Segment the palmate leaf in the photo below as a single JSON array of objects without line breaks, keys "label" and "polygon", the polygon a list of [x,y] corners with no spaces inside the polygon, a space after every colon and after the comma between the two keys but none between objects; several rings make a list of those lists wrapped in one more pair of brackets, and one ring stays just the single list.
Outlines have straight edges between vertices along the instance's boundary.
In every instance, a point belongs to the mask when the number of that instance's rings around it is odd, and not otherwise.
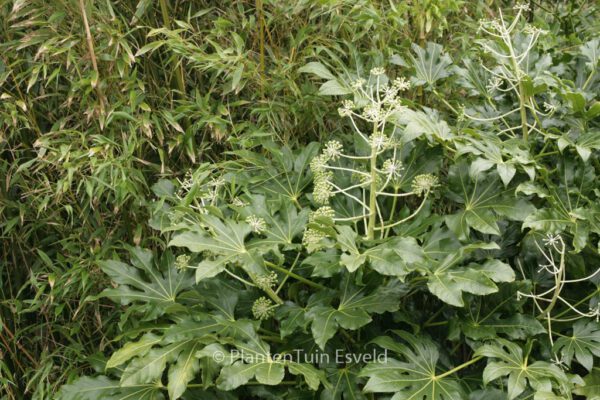
[{"label": "palmate leaf", "polygon": [[116,260],[106,260],[99,263],[100,267],[118,286],[113,289],[105,289],[100,296],[108,297],[125,305],[134,303],[140,306],[142,310],[148,313],[148,318],[160,315],[167,311],[180,311],[186,309],[176,301],[178,294],[192,286],[191,273],[184,271],[180,271],[174,266],[175,260],[171,253],[166,253],[159,261],[155,263],[152,252],[146,249],[136,248],[129,248],[133,266]]},{"label": "palmate leaf", "polygon": [[583,382],[574,389],[574,393],[578,395],[583,396],[588,400],[600,400],[600,371],[596,368],[591,371],[588,375],[583,378]]},{"label": "palmate leaf", "polygon": [[432,85],[438,80],[449,76],[452,72],[449,67],[452,63],[451,59],[447,54],[443,52],[443,46],[429,41],[424,49],[416,44],[411,45],[414,55],[409,55],[412,65],[415,69],[416,75],[412,80],[413,84],[420,86],[425,84]]},{"label": "palmate leaf", "polygon": [[347,365],[343,368],[334,368],[330,370],[327,370],[327,378],[330,384],[322,391],[321,399],[326,400],[365,400],[367,398],[361,390],[359,386],[359,382],[358,375],[360,371],[358,370],[356,365]]},{"label": "palmate leaf", "polygon": [[57,396],[57,400],[127,400],[131,399],[142,400],[164,400],[164,396],[161,390],[155,384],[139,385],[129,388],[120,386],[119,382],[100,375],[99,377],[82,377],[70,384],[63,386]]},{"label": "palmate leaf", "polygon": [[297,237],[301,236],[304,231],[308,218],[309,209],[302,209],[299,213],[294,205],[282,197],[271,199],[267,202],[265,196],[259,195],[253,195],[250,199],[250,205],[243,207],[238,207],[239,213],[244,219],[250,216],[256,216],[264,219],[266,224],[266,228],[261,238],[252,240],[248,245],[249,249],[257,248],[262,249],[272,247],[274,251],[295,249],[299,246],[293,242]]},{"label": "palmate leaf", "polygon": [[553,392],[553,389],[564,395],[568,394],[568,378],[562,370],[552,363],[541,361],[530,363],[528,357],[524,357],[523,351],[520,346],[507,340],[498,338],[492,343],[483,345],[477,349],[475,355],[499,360],[489,362],[483,372],[483,379],[486,384],[502,377],[508,377],[508,396],[509,400],[516,398],[529,386],[536,392]]},{"label": "palmate leaf", "polygon": [[461,140],[456,142],[457,156],[463,154],[472,154],[478,157],[471,163],[469,171],[471,176],[474,177],[495,167],[497,173],[506,188],[515,176],[517,169],[519,165],[529,176],[532,181],[535,177],[535,162],[529,152],[520,147],[520,142],[516,140],[502,140],[499,136],[494,133],[486,133],[474,132],[469,135],[464,135]]},{"label": "palmate leaf", "polygon": [[548,234],[558,234],[566,230],[573,238],[572,243],[577,253],[581,251],[589,241],[590,232],[600,233],[600,207],[598,207],[594,191],[597,179],[595,169],[588,163],[583,163],[574,158],[567,158],[559,161],[556,173],[561,184],[546,187],[547,193],[545,198],[547,207],[537,209],[523,221],[523,228],[530,228]]},{"label": "palmate leaf", "polygon": [[495,172],[481,173],[474,177],[469,174],[469,166],[465,163],[460,163],[450,168],[449,175],[449,183],[450,191],[447,196],[452,200],[464,206],[461,210],[451,215],[446,216],[445,220],[448,227],[462,240],[468,239],[471,229],[487,234],[500,235],[500,229],[497,223],[503,217],[516,221],[522,221],[536,210],[527,200],[514,198],[514,188],[505,188],[499,177]]},{"label": "palmate leaf", "polygon": [[114,368],[122,364],[136,356],[143,356],[153,347],[162,341],[162,337],[156,335],[150,332],[141,337],[137,342],[129,342],[120,349],[113,353],[106,365],[106,369]]},{"label": "palmate leaf", "polygon": [[403,142],[407,142],[417,138],[424,134],[430,142],[438,141],[446,141],[451,139],[453,135],[446,121],[441,119],[438,112],[425,106],[422,111],[417,111],[406,108],[394,114],[396,124],[405,126],[401,137]]},{"label": "palmate leaf", "polygon": [[465,266],[463,264],[467,256],[477,250],[494,250],[500,248],[494,243],[474,243],[466,246],[444,245],[444,235],[431,238],[425,249],[426,257],[423,262],[415,265],[414,269],[420,272],[428,277],[427,286],[430,292],[445,302],[454,306],[460,307],[464,306],[463,292],[479,295],[485,295],[497,292],[498,288],[495,283],[500,282],[511,282],[516,278],[513,269],[507,264],[495,259],[489,259],[480,264],[472,262]]},{"label": "palmate leaf", "polygon": [[[233,390],[255,378],[259,383],[267,385],[277,385],[283,380],[286,366],[292,374],[302,375],[313,390],[317,390],[320,382],[325,381],[324,374],[310,365],[297,363],[288,360],[271,358],[270,346],[260,338],[257,333],[259,321],[237,320],[219,316],[213,316],[203,321],[184,321],[172,326],[165,334],[164,338],[165,342],[173,342],[169,347],[186,343],[187,347],[178,355],[178,363],[173,365],[169,374],[169,391],[173,385],[173,391],[183,390],[198,368],[197,359],[206,358],[220,362],[221,368],[216,384],[220,390]],[[188,343],[199,343],[199,341],[212,342],[207,347],[191,349]],[[228,351],[214,341],[231,346],[236,350]],[[180,380],[175,383],[171,382],[171,374],[177,373]],[[219,351],[222,358],[218,360],[213,357],[215,351]]]},{"label": "palmate leaf", "polygon": [[202,215],[202,222],[204,227],[200,226],[190,227],[190,230],[175,235],[168,246],[185,247],[195,253],[207,253],[211,255],[211,259],[205,258],[196,267],[196,282],[213,277],[224,271],[228,265],[238,264],[250,274],[261,275],[265,273],[263,263],[259,253],[270,248],[265,249],[257,246],[251,251],[247,247],[246,238],[251,232],[250,226],[245,222],[237,222],[230,220],[222,221],[214,215]]},{"label": "palmate leaf", "polygon": [[460,382],[451,376],[440,377],[438,364],[439,352],[433,341],[424,337],[417,338],[403,331],[393,331],[402,339],[408,343],[408,345],[399,342],[395,339],[387,336],[377,338],[372,342],[385,349],[395,352],[404,362],[388,356],[385,362],[368,364],[360,373],[360,377],[369,377],[363,391],[373,393],[395,393],[390,400],[406,400],[410,399],[429,400],[453,400],[466,398],[465,392]]},{"label": "palmate leaf", "polygon": [[553,350],[560,353],[564,362],[570,366],[574,356],[578,363],[579,363],[589,371],[591,371],[594,365],[594,357],[600,357],[600,324],[594,321],[579,320],[573,326],[573,332],[571,336],[562,336],[555,342]]},{"label": "palmate leaf", "polygon": [[336,309],[323,300],[319,300],[310,306],[306,314],[306,318],[311,321],[311,330],[316,343],[324,351],[326,343],[335,335],[339,327],[344,329],[355,330],[367,325],[372,320],[370,314],[375,313],[379,314],[398,310],[400,297],[407,292],[407,288],[398,282],[392,281],[387,285],[380,286],[372,292],[367,294],[365,288],[356,287],[352,282],[352,276],[347,273],[340,285],[339,295],[340,301]]},{"label": "palmate leaf", "polygon": [[181,352],[188,349],[197,343],[194,339],[187,340],[171,344],[164,347],[154,348],[144,356],[136,358],[127,365],[121,377],[121,386],[127,386],[150,383],[160,378],[166,368],[167,364],[175,361]]},{"label": "palmate leaf", "polygon": [[408,274],[413,270],[409,267],[413,264],[423,261],[424,253],[414,238],[397,236],[391,238],[382,244],[362,251],[359,248],[358,243],[360,240],[359,236],[350,226],[339,226],[338,229],[337,241],[338,245],[343,252],[340,258],[340,263],[346,267],[349,272],[353,272],[368,262],[371,268],[383,275],[396,276],[402,280]]},{"label": "palmate leaf", "polygon": [[200,363],[195,353],[204,346],[199,342],[195,341],[181,352],[175,362],[171,366],[168,373],[168,391],[170,399],[177,399],[181,397],[186,390],[189,382],[194,379],[195,376],[200,369]]},{"label": "palmate leaf", "polygon": [[546,331],[542,324],[533,316],[521,314],[515,314],[506,318],[502,318],[498,315],[494,315],[484,320],[478,320],[472,314],[461,320],[461,328],[465,336],[474,340],[493,339],[502,333],[512,339],[523,339],[545,333]]},{"label": "palmate leaf", "polygon": [[[233,152],[238,155],[239,159],[244,161],[242,165],[243,171],[246,175],[245,183],[254,193],[258,192],[263,194],[269,198],[282,196],[289,202],[296,204],[304,194],[305,190],[312,182],[312,174],[309,168],[310,161],[318,154],[320,145],[314,142],[302,147],[301,151],[293,151],[287,147],[280,147],[273,143],[262,143],[263,148],[270,154],[270,158],[248,151]],[[240,178],[242,174],[236,174],[236,178]]]}]

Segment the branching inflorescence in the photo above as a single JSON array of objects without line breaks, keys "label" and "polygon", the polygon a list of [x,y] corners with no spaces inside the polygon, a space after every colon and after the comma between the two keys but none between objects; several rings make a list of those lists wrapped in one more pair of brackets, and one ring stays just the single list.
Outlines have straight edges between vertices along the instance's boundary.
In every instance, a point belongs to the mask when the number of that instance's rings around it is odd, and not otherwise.
[{"label": "branching inflorescence", "polygon": [[[369,150],[363,154],[345,154],[341,143],[336,140],[328,141],[320,155],[312,160],[311,169],[314,175],[313,201],[323,206],[311,215],[312,221],[322,217],[329,217],[336,221],[363,221],[365,234],[368,239],[374,239],[376,232],[383,238],[391,228],[411,219],[423,208],[432,189],[436,186],[438,181],[435,176],[427,174],[416,176],[412,184],[412,191],[399,193],[403,167],[399,157],[401,142],[397,132],[392,123],[395,114],[404,109],[399,94],[411,86],[405,78],[397,78],[390,83],[382,68],[372,68],[368,81],[360,78],[350,84],[354,92],[354,100],[344,100],[338,110],[340,116],[349,118],[360,143]],[[332,198],[340,194],[358,205],[362,213],[344,217],[336,217],[335,212],[329,205]],[[394,220],[394,210],[399,198],[409,196],[421,196],[420,204],[413,213],[399,220]],[[305,232],[304,243],[316,243],[325,236],[322,232],[310,228]],[[384,201],[391,198],[393,203],[389,213],[385,213],[382,209]],[[368,134],[360,128],[365,125],[369,128]]]},{"label": "branching inflorescence", "polygon": [[[539,318],[546,320],[548,328],[548,333],[551,343],[553,343],[552,332],[552,322],[564,322],[573,321],[582,318],[596,318],[597,322],[600,318],[600,305],[590,308],[588,312],[580,311],[576,305],[571,304],[567,299],[562,296],[562,292],[566,284],[578,283],[589,280],[600,272],[600,268],[588,276],[577,279],[566,279],[566,265],[565,258],[567,250],[565,243],[560,235],[548,235],[543,241],[544,247],[535,241],[537,247],[546,262],[540,264],[538,272],[545,272],[551,274],[554,279],[554,283],[552,287],[540,293],[525,293],[517,290],[517,298],[525,297],[532,299],[539,313]],[[564,318],[560,317],[565,313],[553,314],[556,305],[561,303],[567,307],[567,312],[572,312],[574,316]]]},{"label": "branching inflorescence", "polygon": [[[496,59],[497,65],[491,69],[481,62],[481,67],[487,71],[492,77],[486,87],[490,93],[499,92],[513,92],[519,100],[519,107],[499,115],[488,118],[481,118],[464,113],[459,117],[481,122],[502,121],[506,127],[499,133],[514,136],[513,131],[521,129],[523,141],[527,142],[530,130],[542,133],[538,116],[546,116],[553,113],[553,109],[549,103],[543,104],[547,113],[542,112],[533,96],[529,95],[525,86],[530,59],[530,53],[534,48],[540,36],[547,32],[529,24],[521,24],[520,20],[529,9],[528,4],[519,4],[514,7],[517,12],[512,22],[506,20],[500,10],[499,18],[491,20],[481,20],[479,30],[487,35],[491,40],[480,41],[483,50]],[[506,121],[506,117],[518,112],[520,113],[521,124],[515,127]],[[530,113],[532,120],[528,118]]]}]

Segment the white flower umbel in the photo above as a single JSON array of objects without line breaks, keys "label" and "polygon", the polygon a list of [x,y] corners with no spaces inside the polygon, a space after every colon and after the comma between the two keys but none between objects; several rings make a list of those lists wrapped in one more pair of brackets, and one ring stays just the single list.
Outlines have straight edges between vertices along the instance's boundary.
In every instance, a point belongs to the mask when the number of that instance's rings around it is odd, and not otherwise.
[{"label": "white flower umbel", "polygon": [[[389,233],[389,229],[413,217],[421,210],[437,181],[436,177],[428,176],[431,181],[424,181],[422,176],[417,178],[416,191],[399,193],[399,181],[402,171],[402,165],[398,157],[399,139],[394,137],[396,131],[388,123],[391,118],[403,108],[400,93],[410,88],[410,82],[403,77],[396,78],[390,84],[383,68],[376,67],[372,69],[368,80],[360,78],[350,84],[354,92],[354,101],[344,100],[338,110],[340,116],[349,118],[354,131],[370,151],[366,154],[353,155],[343,151],[343,145],[338,141],[330,141],[325,145],[321,154],[311,160],[310,167],[314,177],[313,199],[317,204],[322,205],[318,212],[331,217],[335,221],[362,221],[367,239],[373,239],[378,231],[383,238]],[[343,196],[356,203],[361,211],[355,215],[336,218],[332,209],[328,207],[331,197]],[[394,218],[395,209],[399,198],[413,195],[422,196],[420,204],[414,213],[399,221]],[[305,233],[303,240],[306,244],[315,245],[325,238],[325,233],[311,227]],[[390,197],[394,198],[390,214],[384,219],[380,207]]]}]

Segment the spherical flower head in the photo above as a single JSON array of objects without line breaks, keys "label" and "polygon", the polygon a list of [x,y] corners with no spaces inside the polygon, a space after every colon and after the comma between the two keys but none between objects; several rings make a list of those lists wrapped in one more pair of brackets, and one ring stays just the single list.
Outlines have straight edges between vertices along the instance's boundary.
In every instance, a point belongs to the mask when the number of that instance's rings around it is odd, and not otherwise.
[{"label": "spherical flower head", "polygon": [[412,184],[412,189],[415,194],[419,196],[430,192],[433,188],[438,186],[438,179],[436,176],[429,174],[422,174],[415,177]]},{"label": "spherical flower head", "polygon": [[209,187],[210,186],[217,188],[221,187],[225,185],[225,180],[221,177],[217,178],[213,178],[209,183]]},{"label": "spherical flower head", "polygon": [[383,102],[388,105],[393,105],[396,103],[398,92],[399,91],[396,87],[392,86],[383,89],[383,95],[384,93]]},{"label": "spherical flower head", "polygon": [[553,246],[560,244],[562,239],[560,235],[557,234],[557,235],[548,234],[543,240],[544,245],[548,247]]},{"label": "spherical flower head", "polygon": [[262,289],[263,290],[267,290],[274,287],[278,281],[277,273],[273,272],[269,273],[271,274],[262,275],[254,277],[254,282],[258,288]]},{"label": "spherical flower head", "polygon": [[189,262],[191,258],[189,255],[179,255],[176,259],[175,263],[175,267],[180,270],[186,269],[189,265]]},{"label": "spherical flower head", "polygon": [[327,143],[323,151],[323,154],[329,159],[333,161],[335,161],[339,159],[342,152],[343,145],[338,141],[336,140],[332,140],[328,142]]},{"label": "spherical flower head", "polygon": [[307,247],[313,245],[313,246],[318,244],[321,240],[327,237],[324,233],[318,230],[312,228],[308,228],[310,229],[305,230],[302,241],[303,245]]},{"label": "spherical flower head", "polygon": [[494,77],[488,81],[487,88],[489,92],[492,92],[496,90],[500,87],[502,83],[502,79],[501,79],[498,77]]},{"label": "spherical flower head", "polygon": [[530,7],[528,3],[518,3],[512,8],[516,11],[526,12],[530,11]]},{"label": "spherical flower head", "polygon": [[384,162],[383,166],[383,170],[385,175],[389,177],[391,179],[396,179],[400,177],[403,169],[402,164],[399,160],[388,159]]},{"label": "spherical flower head", "polygon": [[366,83],[365,79],[361,78],[359,78],[354,81],[354,82],[351,83],[351,87],[356,90],[361,89]]},{"label": "spherical flower head", "polygon": [[309,214],[309,222],[314,222],[319,218],[334,218],[335,214],[335,212],[332,207],[327,206],[323,206],[314,211]]},{"label": "spherical flower head", "polygon": [[524,33],[528,35],[544,35],[548,33],[547,31],[529,24],[527,24],[523,29],[523,33]]},{"label": "spherical flower head", "polygon": [[255,319],[261,320],[265,320],[271,318],[274,314],[274,309],[275,307],[271,301],[265,297],[259,297],[254,303],[252,307],[252,312]]},{"label": "spherical flower head", "polygon": [[249,204],[238,197],[235,197],[232,201],[232,203],[231,204],[236,207],[245,207]]},{"label": "spherical flower head", "polygon": [[262,233],[266,228],[266,223],[264,219],[255,215],[252,215],[248,217],[247,216],[246,220],[253,232],[258,233]]},{"label": "spherical flower head", "polygon": [[332,189],[332,185],[330,180],[333,176],[331,172],[319,174],[315,177],[313,195],[315,202],[322,204],[326,204],[329,202],[329,198],[333,196]]},{"label": "spherical flower head", "polygon": [[352,110],[356,107],[353,101],[349,100],[343,100],[342,105],[338,110],[339,115],[343,117],[350,116],[352,115]]},{"label": "spherical flower head", "polygon": [[368,105],[363,109],[362,117],[366,120],[372,122],[376,122],[380,121],[382,114],[380,105],[377,103],[372,103]]},{"label": "spherical flower head", "polygon": [[322,174],[326,172],[326,167],[328,159],[324,154],[322,154],[312,159],[310,163],[310,169],[313,173],[316,176]]},{"label": "spherical flower head", "polygon": [[371,75],[376,76],[380,76],[385,74],[385,69],[381,67],[375,67],[370,70]]},{"label": "spherical flower head", "polygon": [[397,77],[393,82],[392,86],[398,90],[399,92],[404,91],[410,89],[410,81],[409,81],[404,77]]},{"label": "spherical flower head", "polygon": [[373,148],[379,151],[386,149],[390,144],[389,138],[385,135],[381,133],[377,133],[372,135],[371,135],[369,139],[371,148]]}]

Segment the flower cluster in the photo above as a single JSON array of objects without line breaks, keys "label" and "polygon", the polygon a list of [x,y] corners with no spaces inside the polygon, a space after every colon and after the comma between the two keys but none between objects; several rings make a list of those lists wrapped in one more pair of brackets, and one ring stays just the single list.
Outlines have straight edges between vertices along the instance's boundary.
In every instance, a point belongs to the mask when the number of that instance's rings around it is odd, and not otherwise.
[{"label": "flower cluster", "polygon": [[383,173],[390,179],[396,179],[400,178],[403,167],[401,162],[397,160],[391,159],[386,159],[383,165]]},{"label": "flower cluster", "polygon": [[420,196],[431,191],[434,187],[438,186],[439,181],[437,177],[433,175],[429,174],[422,174],[415,177],[412,183],[412,190],[416,195]]},{"label": "flower cluster", "polygon": [[370,143],[371,148],[373,148],[379,152],[386,149],[390,146],[391,142],[390,140],[385,134],[381,133],[376,133],[371,136],[369,141]]},{"label": "flower cluster", "polygon": [[333,177],[333,173],[329,171],[315,175],[314,182],[313,199],[319,204],[328,204],[329,200],[333,195],[332,191],[333,187],[331,181]]},{"label": "flower cluster", "polygon": [[248,203],[238,197],[236,197],[232,200],[231,204],[232,206],[239,207],[244,207],[248,206]]},{"label": "flower cluster", "polygon": [[180,270],[182,270],[188,268],[191,257],[188,255],[179,255],[176,259],[175,263],[175,267]]},{"label": "flower cluster", "polygon": [[325,146],[323,153],[329,160],[336,161],[339,159],[342,153],[343,146],[339,141],[335,140],[330,140]]},{"label": "flower cluster", "polygon": [[265,229],[266,231],[266,223],[264,219],[260,217],[254,216],[256,215],[252,215],[248,217],[247,216],[246,221],[250,226],[253,232],[258,233],[262,233]]},{"label": "flower cluster", "polygon": [[252,310],[253,315],[255,319],[260,320],[265,320],[271,318],[274,314],[274,309],[276,306],[270,300],[265,297],[260,297],[253,303]]},{"label": "flower cluster", "polygon": [[343,100],[342,105],[338,110],[339,115],[343,117],[350,116],[352,115],[352,112],[355,107],[355,105],[353,101],[349,100]]},{"label": "flower cluster", "polygon": [[[316,245],[321,242],[320,241],[328,236],[321,230],[310,228],[305,230],[303,237],[303,243],[305,246]],[[331,207],[327,206],[323,206],[309,214],[309,223],[318,223],[319,218],[334,218],[335,212]]]},{"label": "flower cluster", "polygon": [[335,216],[335,212],[332,207],[327,206],[323,206],[314,211],[309,214],[309,222],[315,222],[317,219],[322,218],[332,218]]},{"label": "flower cluster", "polygon": [[277,283],[278,279],[277,274],[274,272],[269,273],[271,274],[262,275],[254,277],[254,279],[253,280],[257,287],[263,290],[267,290],[274,287]]}]

